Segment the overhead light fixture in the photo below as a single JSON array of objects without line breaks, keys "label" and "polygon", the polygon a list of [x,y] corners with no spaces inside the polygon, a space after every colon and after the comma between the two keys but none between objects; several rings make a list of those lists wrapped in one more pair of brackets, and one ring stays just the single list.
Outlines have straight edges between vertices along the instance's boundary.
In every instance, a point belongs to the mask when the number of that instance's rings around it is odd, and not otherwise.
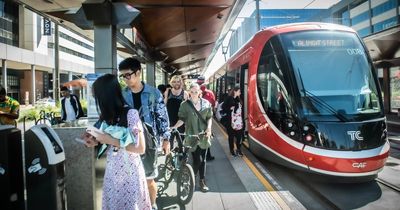
[{"label": "overhead light fixture", "polygon": [[224,14],[219,13],[217,16],[218,19],[222,19],[223,15]]}]

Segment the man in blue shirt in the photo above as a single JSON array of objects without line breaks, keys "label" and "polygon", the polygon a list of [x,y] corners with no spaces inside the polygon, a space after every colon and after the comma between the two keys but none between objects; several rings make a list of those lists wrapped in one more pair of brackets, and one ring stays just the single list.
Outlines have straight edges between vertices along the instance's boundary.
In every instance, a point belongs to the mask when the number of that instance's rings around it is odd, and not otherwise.
[{"label": "man in blue shirt", "polygon": [[[119,66],[120,77],[124,80],[127,86],[122,92],[123,95],[128,105],[138,110],[143,121],[151,126],[154,133],[158,140],[162,139],[162,147],[165,153],[168,154],[170,149],[169,136],[170,138],[169,125],[169,120],[165,104],[162,96],[159,90],[141,81],[141,64],[136,58],[127,58],[120,63]],[[156,207],[155,203],[157,192],[157,186],[154,180],[157,176],[157,169],[156,167],[151,170],[148,169],[145,171],[148,185],[151,202],[154,210]],[[147,158],[142,160],[145,164]]]}]

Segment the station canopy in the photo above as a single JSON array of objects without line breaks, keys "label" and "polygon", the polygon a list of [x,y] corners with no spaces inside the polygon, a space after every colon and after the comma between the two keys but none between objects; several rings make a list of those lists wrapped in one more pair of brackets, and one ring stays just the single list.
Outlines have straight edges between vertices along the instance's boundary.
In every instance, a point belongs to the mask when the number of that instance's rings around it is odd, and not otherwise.
[{"label": "station canopy", "polygon": [[[161,61],[163,68],[169,73],[187,74],[192,73],[198,73],[202,71],[208,57],[212,52],[220,40],[229,29],[246,0],[115,0],[111,3],[126,3],[140,11],[139,17],[131,24],[140,35],[144,42],[148,45],[150,54],[157,55],[155,60]],[[104,0],[20,0],[18,1],[35,10],[55,18],[57,20],[61,20],[62,24],[67,26],[92,39],[93,39],[93,30],[86,31],[79,28],[70,22],[66,14],[73,10],[81,7],[83,2],[104,2]],[[118,51],[133,54],[129,50],[119,45]]]}]

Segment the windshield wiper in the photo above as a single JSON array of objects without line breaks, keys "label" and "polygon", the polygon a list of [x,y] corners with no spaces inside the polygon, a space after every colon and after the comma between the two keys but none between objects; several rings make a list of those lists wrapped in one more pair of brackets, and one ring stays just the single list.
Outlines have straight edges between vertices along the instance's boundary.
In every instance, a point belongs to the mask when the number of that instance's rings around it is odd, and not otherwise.
[{"label": "windshield wiper", "polygon": [[307,98],[312,100],[320,106],[331,112],[333,115],[341,121],[343,122],[347,122],[350,120],[340,112],[337,111],[331,106],[326,102],[319,97],[315,95],[309,91],[305,89],[301,74],[299,68],[297,68],[297,73],[298,71],[300,81],[302,86],[302,91],[305,97],[308,96]]},{"label": "windshield wiper", "polygon": [[331,112],[333,115],[343,122],[347,122],[350,120],[342,113],[337,111],[331,106],[326,102],[319,97],[313,94],[309,91],[304,89],[304,86],[303,88],[303,92],[304,90],[309,97],[307,98],[310,99],[317,103],[320,106]]}]

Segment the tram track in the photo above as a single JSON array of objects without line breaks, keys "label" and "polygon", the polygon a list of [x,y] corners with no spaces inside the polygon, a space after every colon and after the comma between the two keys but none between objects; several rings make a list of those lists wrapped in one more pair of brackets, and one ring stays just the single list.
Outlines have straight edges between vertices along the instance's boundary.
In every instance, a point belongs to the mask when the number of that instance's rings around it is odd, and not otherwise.
[{"label": "tram track", "polygon": [[[286,171],[287,170],[293,171],[292,170],[279,165],[274,164],[278,170],[282,173],[286,174],[287,177],[290,177],[297,182],[297,184],[302,186],[303,189],[306,189],[321,202],[323,202],[326,209],[327,209],[337,210],[342,209],[312,186],[305,183],[308,183],[308,181],[301,178],[302,177],[297,176],[293,173]],[[247,141],[243,141],[243,146],[248,150],[249,150],[249,146]],[[263,162],[259,157],[255,157],[258,161]],[[275,175],[273,171],[269,170],[271,172],[276,176],[274,177],[280,177]],[[263,164],[265,168],[266,167],[264,162]],[[286,169],[284,171],[283,168],[285,168]]]},{"label": "tram track", "polygon": [[333,202],[319,191],[311,185],[309,184],[305,184],[309,182],[304,182],[304,180],[297,176],[294,176],[294,178],[298,180],[304,187],[305,188],[314,194],[317,198],[323,202],[329,207],[334,210],[340,210],[341,208],[334,202]]},{"label": "tram track", "polygon": [[[400,192],[400,188],[392,184],[387,180],[382,178],[376,178],[375,181],[362,183],[353,183],[339,182],[337,185],[335,181],[316,176],[315,177],[300,171],[293,170],[258,157],[255,157],[257,162],[259,162],[263,165],[257,166],[264,168],[284,187],[280,189],[274,189],[278,191],[284,191],[288,190],[303,205],[308,209],[352,209],[356,208],[375,209],[376,207],[389,206],[394,207],[396,202],[390,202],[389,205],[385,199],[381,199],[382,196],[397,197]],[[248,141],[244,141],[243,144],[246,149],[249,149]]]},{"label": "tram track", "polygon": [[[353,206],[350,201],[343,202],[340,197],[338,198],[335,193],[327,193],[326,188],[327,186],[332,188],[339,187],[338,193],[342,193],[347,194],[347,197],[353,197],[352,192],[348,192],[341,182],[338,186],[329,182],[329,180],[321,179],[314,179],[301,172],[295,170],[289,169],[289,171],[286,167],[278,165],[268,161],[263,160],[258,157],[255,158],[262,163],[275,177],[281,177],[283,176],[288,177],[298,184],[302,191],[306,192],[316,199],[311,202],[317,202],[324,206],[324,209],[338,209],[364,207],[373,209],[367,204],[370,202],[360,202],[360,198],[364,196],[354,196],[355,202]],[[383,179],[377,178],[375,180],[375,185],[383,187],[384,186],[390,191],[395,192],[395,194],[400,194],[400,188]],[[311,207],[306,204],[308,201],[303,199],[302,195],[297,194],[295,197],[304,205],[309,207],[306,209],[319,209]],[[356,187],[360,186],[360,190],[365,188],[366,184],[367,185],[375,186],[373,184],[361,183],[361,185],[352,185]],[[248,150],[248,144],[244,143],[245,146]],[[371,198],[372,203],[377,200]],[[367,190],[362,190],[363,192],[367,192]],[[320,180],[321,182],[317,181]]]}]

